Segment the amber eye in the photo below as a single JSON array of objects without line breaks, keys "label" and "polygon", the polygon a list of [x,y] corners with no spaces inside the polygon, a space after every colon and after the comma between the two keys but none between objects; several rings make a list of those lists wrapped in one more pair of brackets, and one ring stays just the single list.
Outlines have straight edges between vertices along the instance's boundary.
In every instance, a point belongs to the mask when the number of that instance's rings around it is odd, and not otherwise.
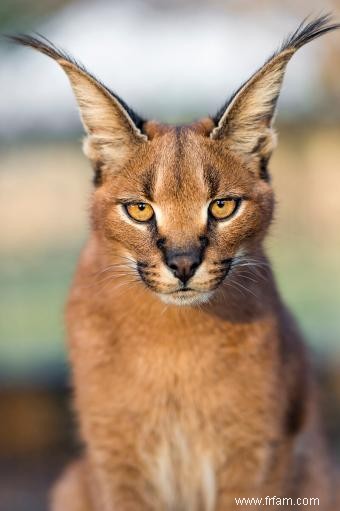
[{"label": "amber eye", "polygon": [[150,204],[145,203],[141,202],[139,203],[133,203],[126,205],[126,209],[130,217],[137,221],[142,222],[146,222],[151,220],[154,214],[154,211]]},{"label": "amber eye", "polygon": [[240,200],[241,199],[226,198],[224,199],[219,199],[215,200],[210,204],[209,209],[210,212],[213,217],[218,220],[228,219],[236,210],[239,204]]}]

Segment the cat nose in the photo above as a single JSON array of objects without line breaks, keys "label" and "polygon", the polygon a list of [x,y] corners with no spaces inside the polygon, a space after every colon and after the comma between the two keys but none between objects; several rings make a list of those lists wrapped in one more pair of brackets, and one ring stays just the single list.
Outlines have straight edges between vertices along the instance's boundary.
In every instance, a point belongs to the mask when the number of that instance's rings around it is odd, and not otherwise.
[{"label": "cat nose", "polygon": [[186,284],[190,278],[194,275],[201,262],[200,256],[199,252],[193,251],[194,252],[182,253],[174,253],[167,258],[167,265],[172,271],[175,277],[176,277],[184,284]]}]

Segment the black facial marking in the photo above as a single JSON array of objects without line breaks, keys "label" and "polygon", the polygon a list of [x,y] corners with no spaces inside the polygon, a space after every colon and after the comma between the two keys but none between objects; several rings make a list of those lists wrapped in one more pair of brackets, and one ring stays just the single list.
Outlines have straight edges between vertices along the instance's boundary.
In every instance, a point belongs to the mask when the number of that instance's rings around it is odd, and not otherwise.
[{"label": "black facial marking", "polygon": [[209,244],[209,238],[205,235],[201,235],[203,236],[199,236],[199,239],[202,249],[205,249]]},{"label": "black facial marking", "polygon": [[155,173],[153,169],[149,169],[149,170],[145,172],[142,178],[142,191],[144,195],[149,201],[153,201],[153,195],[155,183]]},{"label": "black facial marking", "polygon": [[103,181],[102,168],[103,164],[101,161],[97,161],[94,165],[93,168],[94,172],[93,183],[95,187],[99,187],[102,183]]},{"label": "black facial marking", "polygon": [[270,176],[268,170],[268,158],[266,158],[262,157],[260,160],[259,169],[259,173],[260,179],[265,180],[263,181],[269,182],[270,180]]},{"label": "black facial marking", "polygon": [[147,227],[151,237],[153,243],[157,243],[157,240],[159,236],[157,223],[156,221],[155,214],[149,223],[148,221]]},{"label": "black facial marking", "polygon": [[165,237],[157,239],[156,243],[157,249],[158,247],[161,251],[165,247],[166,239],[166,238]]},{"label": "black facial marking", "polygon": [[306,400],[307,384],[307,380],[301,377],[300,386],[296,388],[295,392],[291,398],[286,414],[286,430],[289,435],[294,435],[301,431],[305,421],[306,417]]},{"label": "black facial marking", "polygon": [[227,258],[225,259],[224,259],[214,264],[230,265],[232,262],[232,258]]},{"label": "black facial marking", "polygon": [[219,186],[219,178],[215,170],[212,166],[206,166],[203,171],[204,179],[208,187],[209,193],[209,198],[212,198],[216,196],[218,192]]},{"label": "black facial marking", "polygon": [[153,268],[155,266],[151,266],[146,263],[141,261],[137,261],[137,270],[141,279],[148,287],[153,288],[156,283],[156,280],[152,277],[156,276],[156,273],[149,270],[149,268]]},{"label": "black facial marking", "polygon": [[147,268],[149,267],[148,263],[141,261],[137,261],[137,268]]},{"label": "black facial marking", "polygon": [[208,211],[207,228],[207,232],[209,235],[209,240],[213,242],[216,241],[217,234],[217,228],[218,222],[215,221],[211,214],[210,215]]},{"label": "black facial marking", "polygon": [[217,276],[210,280],[216,282],[216,284],[215,288],[219,286],[221,282],[225,279],[231,269],[232,265],[232,258],[228,258],[218,261],[214,261],[213,264],[215,265],[216,269],[208,271],[211,275],[215,275]]}]

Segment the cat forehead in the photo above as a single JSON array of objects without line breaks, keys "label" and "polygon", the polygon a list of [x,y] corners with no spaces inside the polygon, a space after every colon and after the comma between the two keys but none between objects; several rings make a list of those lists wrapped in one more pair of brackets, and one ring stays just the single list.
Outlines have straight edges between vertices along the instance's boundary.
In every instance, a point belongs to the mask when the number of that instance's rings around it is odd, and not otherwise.
[{"label": "cat forehead", "polygon": [[170,193],[175,196],[180,194],[191,195],[201,191],[205,188],[204,176],[203,153],[202,141],[200,141],[196,135],[186,128],[175,127],[167,133],[160,137],[159,142],[155,148],[154,174],[153,177],[153,192],[155,197]]},{"label": "cat forehead", "polygon": [[217,144],[199,131],[192,127],[177,127],[169,128],[151,140],[148,148],[145,152],[145,161],[138,170],[140,183],[144,195],[151,201],[169,197],[176,198],[197,199],[198,194],[213,197],[223,190],[227,192],[229,188],[239,187],[243,190],[251,185],[252,177],[244,162],[239,158],[223,148],[219,152]]}]

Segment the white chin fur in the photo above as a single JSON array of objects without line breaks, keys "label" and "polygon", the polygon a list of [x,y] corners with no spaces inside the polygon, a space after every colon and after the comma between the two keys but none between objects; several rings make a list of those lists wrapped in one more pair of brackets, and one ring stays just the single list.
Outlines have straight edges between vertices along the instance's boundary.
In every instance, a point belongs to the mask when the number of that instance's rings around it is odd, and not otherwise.
[{"label": "white chin fur", "polygon": [[208,302],[213,294],[213,290],[208,292],[190,292],[178,294],[174,293],[170,294],[159,294],[160,299],[165,303],[169,305],[186,306],[198,305],[204,303]]}]

